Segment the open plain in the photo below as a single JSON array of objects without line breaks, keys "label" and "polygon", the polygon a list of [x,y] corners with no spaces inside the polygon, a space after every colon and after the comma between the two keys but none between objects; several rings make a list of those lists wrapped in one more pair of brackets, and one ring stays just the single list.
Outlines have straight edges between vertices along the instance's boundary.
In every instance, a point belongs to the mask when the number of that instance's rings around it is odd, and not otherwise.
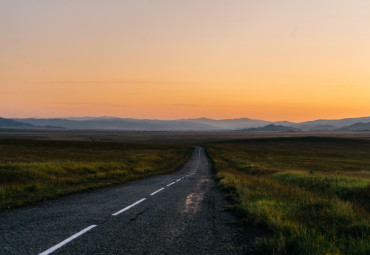
[{"label": "open plain", "polygon": [[0,144],[1,206],[1,254],[104,254],[271,254],[368,254],[370,250],[369,194],[370,180],[370,133],[254,133],[232,132],[131,132],[10,131],[2,130]]}]

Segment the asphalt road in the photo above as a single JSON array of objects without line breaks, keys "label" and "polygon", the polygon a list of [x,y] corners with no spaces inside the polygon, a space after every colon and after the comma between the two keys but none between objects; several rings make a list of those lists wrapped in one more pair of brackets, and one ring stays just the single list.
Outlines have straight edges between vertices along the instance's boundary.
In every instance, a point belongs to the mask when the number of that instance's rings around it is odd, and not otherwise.
[{"label": "asphalt road", "polygon": [[246,254],[246,250],[243,245],[253,241],[258,234],[255,229],[247,230],[237,226],[237,221],[231,213],[225,211],[226,203],[216,188],[216,184],[212,177],[212,170],[203,148],[195,148],[191,159],[179,170],[171,174],[157,176],[135,181],[112,187],[69,196],[27,207],[0,212],[0,254],[182,254]]}]

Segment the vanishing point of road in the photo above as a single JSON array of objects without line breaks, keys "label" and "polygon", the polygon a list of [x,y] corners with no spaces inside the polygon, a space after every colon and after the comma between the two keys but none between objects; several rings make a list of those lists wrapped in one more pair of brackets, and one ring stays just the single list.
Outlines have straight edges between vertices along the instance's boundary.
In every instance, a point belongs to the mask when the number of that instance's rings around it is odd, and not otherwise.
[{"label": "vanishing point of road", "polygon": [[256,234],[251,231],[246,231],[237,226],[237,220],[229,212],[225,211],[226,203],[217,189],[210,163],[203,148],[195,148],[190,160],[179,170],[170,174],[157,176],[129,182],[115,186],[64,197],[21,208],[4,211],[0,213],[0,254],[155,254],[247,254],[242,245],[253,241]]}]

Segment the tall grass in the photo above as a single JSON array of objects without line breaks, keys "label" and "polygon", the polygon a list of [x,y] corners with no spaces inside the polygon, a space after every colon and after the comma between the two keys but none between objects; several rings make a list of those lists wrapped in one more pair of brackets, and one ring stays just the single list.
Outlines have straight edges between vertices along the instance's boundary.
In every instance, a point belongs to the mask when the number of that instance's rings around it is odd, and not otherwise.
[{"label": "tall grass", "polygon": [[[370,177],[370,144],[366,141],[339,139],[295,138],[293,139],[270,139],[248,140],[243,142],[216,144],[208,146],[208,151],[213,160],[220,183],[229,196],[237,202],[233,208],[243,216],[243,221],[247,224],[255,224],[264,226],[270,230],[270,235],[257,241],[258,251],[263,254],[370,254],[370,210],[369,205]],[[347,147],[353,143],[356,147]]]},{"label": "tall grass", "polygon": [[52,198],[85,190],[122,183],[126,181],[169,172],[176,170],[191,156],[191,146],[159,145],[140,145],[113,143],[79,142],[8,140],[0,140],[0,209],[9,208]]}]

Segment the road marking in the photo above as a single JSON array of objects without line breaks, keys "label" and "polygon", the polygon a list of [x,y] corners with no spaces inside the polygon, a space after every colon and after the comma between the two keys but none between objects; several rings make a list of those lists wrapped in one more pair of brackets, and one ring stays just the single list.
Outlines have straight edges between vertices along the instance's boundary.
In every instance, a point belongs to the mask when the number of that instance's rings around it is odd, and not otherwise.
[{"label": "road marking", "polygon": [[51,253],[60,248],[66,244],[70,242],[76,238],[82,235],[92,229],[98,226],[96,225],[92,225],[88,227],[75,234],[61,242],[45,251],[39,254],[40,255],[47,255]]},{"label": "road marking", "polygon": [[171,183],[165,186],[167,186],[168,187],[176,183],[174,182]]},{"label": "road marking", "polygon": [[165,189],[165,187],[164,189],[163,187],[159,189],[150,194],[152,196],[161,191]]},{"label": "road marking", "polygon": [[116,216],[120,214],[125,211],[126,211],[140,203],[144,201],[145,200],[147,199],[145,198],[142,199],[128,206],[117,212],[113,214],[112,215],[112,216]]},{"label": "road marking", "polygon": [[[47,255],[51,253],[80,236],[94,228],[98,226],[96,225],[92,225],[71,236],[63,241],[39,254],[40,255]],[[146,198],[143,198],[138,201],[132,204],[113,214],[112,215],[112,216],[116,216],[126,211],[140,203],[146,200]],[[201,149],[199,149],[198,154],[198,161],[196,169],[191,175],[195,174],[198,170],[200,161],[200,155]],[[176,180],[176,182],[173,182],[165,186],[169,187],[179,181],[186,177],[180,177],[182,178]],[[150,194],[151,196],[165,189],[164,187],[163,187],[159,189]],[[189,175],[190,174],[186,175],[188,177]]]}]

